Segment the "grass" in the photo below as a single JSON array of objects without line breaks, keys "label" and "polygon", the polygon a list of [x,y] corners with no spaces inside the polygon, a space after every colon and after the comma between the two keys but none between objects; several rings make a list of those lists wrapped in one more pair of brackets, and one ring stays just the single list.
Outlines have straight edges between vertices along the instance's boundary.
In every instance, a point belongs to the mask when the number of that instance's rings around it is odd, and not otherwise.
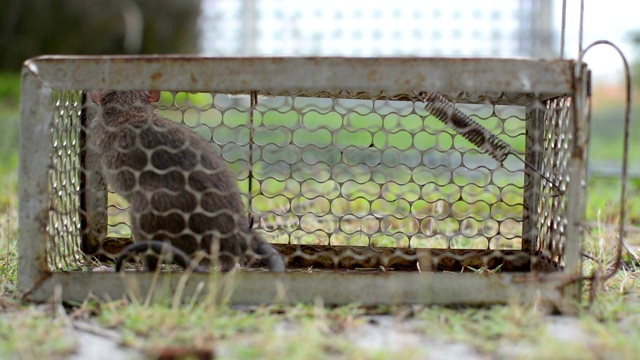
[{"label": "grass", "polygon": [[[0,159],[0,182],[8,191],[0,193],[0,282],[2,289],[0,300],[0,358],[67,358],[79,345],[72,334],[74,321],[89,322],[100,328],[116,330],[119,344],[152,357],[172,352],[192,357],[214,349],[220,358],[248,359],[269,358],[297,359],[302,358],[386,359],[392,357],[419,358],[448,345],[462,343],[481,356],[490,357],[498,354],[511,358],[597,359],[606,358],[634,359],[640,351],[640,262],[626,255],[623,268],[613,278],[599,284],[594,304],[588,305],[589,286],[585,286],[584,298],[579,315],[571,320],[573,337],[559,332],[554,324],[563,318],[554,317],[539,303],[481,307],[430,307],[408,306],[368,308],[356,305],[333,307],[316,304],[235,308],[223,302],[206,301],[181,304],[152,303],[118,300],[100,303],[90,300],[82,304],[68,304],[64,307],[55,301],[45,305],[22,304],[16,291],[17,271],[17,142],[18,118],[15,99],[0,104],[0,120],[7,131],[2,134],[3,154],[9,154]],[[587,216],[591,228],[583,250],[599,261],[584,260],[584,271],[588,274],[610,261],[620,186],[614,180],[596,179],[590,183]],[[628,204],[630,224],[639,225],[640,184],[632,183]],[[401,332],[402,337],[362,345],[371,334],[362,329],[389,335],[388,325]],[[640,246],[640,237],[631,232],[626,241],[632,249]],[[393,322],[376,324],[379,314],[390,314]],[[363,132],[352,138],[345,136],[345,142],[369,140]],[[355,199],[354,208],[368,204]],[[491,196],[478,191],[477,197]],[[276,121],[265,116],[264,123]],[[294,187],[286,191],[300,191]],[[353,125],[354,134],[359,126]],[[297,119],[284,119],[293,123]]]},{"label": "grass", "polygon": [[17,208],[17,192],[10,192],[2,195],[6,200],[0,212],[0,358],[8,359],[17,357],[23,359],[62,358],[73,353],[78,345],[77,341],[69,335],[73,330],[67,314],[60,304],[35,306],[21,303],[18,296],[17,287],[18,265],[17,243],[18,239]]},{"label": "grass", "polygon": [[[173,309],[162,306],[152,305],[142,308],[120,303],[116,305],[112,303],[103,305],[103,309],[97,320],[104,326],[122,329],[123,343],[143,349],[145,353],[156,354],[168,347],[176,349],[211,349],[213,343],[226,343],[225,350],[231,358],[251,359],[256,358],[274,358],[282,356],[286,358],[320,358],[329,351],[346,354],[353,353],[346,342],[327,336],[337,332],[351,321],[355,321],[352,307],[329,309],[300,305],[285,309],[272,306],[238,310],[224,306],[209,305],[204,307],[189,308],[183,307]],[[288,332],[284,327],[296,327],[296,331],[286,335],[287,341],[283,343],[281,336]]]},{"label": "grass", "polygon": [[[295,359],[299,358],[380,359],[398,356],[405,358],[422,357],[434,350],[420,342],[425,341],[435,349],[462,343],[480,355],[504,354],[509,357],[522,358],[595,359],[609,356],[632,360],[640,349],[640,264],[626,257],[624,270],[600,286],[595,302],[589,307],[585,302],[578,317],[568,320],[580,335],[576,339],[559,336],[553,325],[558,320],[537,304],[515,304],[485,307],[362,307],[357,305],[326,307],[321,304],[236,308],[211,301],[178,305],[158,303],[147,304],[120,300],[100,303],[92,301],[63,308],[58,304],[39,306],[20,303],[15,291],[17,226],[15,208],[5,208],[0,235],[0,263],[4,292],[1,304],[4,310],[0,318],[0,355],[4,358],[18,356],[25,359],[66,357],[80,345],[74,340],[72,321],[87,321],[101,328],[115,330],[121,345],[152,357],[172,352],[187,355],[213,350],[222,358],[246,359],[273,358]],[[586,252],[606,261],[613,235],[610,227],[615,221],[614,207],[590,220],[601,226],[585,247]],[[404,327],[403,336],[419,339],[399,347],[387,343],[383,345],[367,344],[365,328],[385,334],[390,330],[383,325],[374,326],[377,314],[390,314],[395,328]],[[601,194],[611,185],[605,181],[591,184],[591,194]],[[585,272],[591,272],[597,265],[585,259]],[[640,238],[628,238],[629,245],[640,245]],[[629,202],[638,203],[637,193]]]},{"label": "grass", "polygon": [[19,357],[25,359],[59,358],[72,354],[78,345],[76,340],[69,334],[73,329],[66,315],[58,316],[51,313],[52,306],[45,309],[37,307],[26,307],[24,308],[13,308],[5,309],[5,313],[0,316],[0,357],[6,359]]}]

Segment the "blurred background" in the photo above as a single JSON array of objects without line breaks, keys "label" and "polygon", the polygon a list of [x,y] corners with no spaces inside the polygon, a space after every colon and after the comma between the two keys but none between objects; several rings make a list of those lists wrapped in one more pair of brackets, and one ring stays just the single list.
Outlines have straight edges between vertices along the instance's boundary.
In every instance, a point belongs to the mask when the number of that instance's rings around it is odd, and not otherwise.
[{"label": "blurred background", "polygon": [[[0,0],[0,119],[3,129],[0,134],[0,183],[5,191],[0,196],[0,207],[14,210],[17,206],[17,185],[20,67],[24,59],[43,54],[148,54],[179,53],[212,56],[291,55],[514,57],[554,58],[577,58],[579,49],[580,0],[566,0],[565,46],[561,49],[563,0],[492,0],[367,1],[225,0],[106,0],[95,2],[80,0]],[[613,50],[597,47],[585,58],[594,73],[591,159],[592,185],[598,188],[590,193],[589,217],[593,217],[598,210],[618,201],[624,98],[624,81],[621,61]],[[593,41],[601,39],[611,40],[620,46],[635,70],[639,68],[640,27],[626,0],[585,1],[584,18],[584,47]],[[640,165],[636,155],[640,153],[640,142],[631,142],[632,194],[637,194],[640,187]],[[640,132],[635,107],[632,111],[632,138]],[[633,213],[630,221],[637,222],[639,216]]]}]

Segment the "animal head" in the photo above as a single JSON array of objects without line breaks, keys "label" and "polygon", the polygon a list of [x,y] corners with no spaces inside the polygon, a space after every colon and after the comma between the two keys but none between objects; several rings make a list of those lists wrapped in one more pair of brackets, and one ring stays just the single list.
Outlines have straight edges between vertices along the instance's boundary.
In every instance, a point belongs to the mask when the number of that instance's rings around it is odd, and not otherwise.
[{"label": "animal head", "polygon": [[116,102],[124,104],[137,105],[141,102],[146,104],[158,101],[160,98],[160,91],[156,90],[130,91],[97,90],[90,92],[90,97],[94,103],[101,105],[111,102]]}]

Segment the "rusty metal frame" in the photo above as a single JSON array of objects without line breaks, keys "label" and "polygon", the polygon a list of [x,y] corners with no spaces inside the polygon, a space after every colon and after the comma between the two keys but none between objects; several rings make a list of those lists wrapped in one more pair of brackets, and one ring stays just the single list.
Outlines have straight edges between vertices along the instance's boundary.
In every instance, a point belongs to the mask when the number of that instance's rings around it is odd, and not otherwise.
[{"label": "rusty metal frame", "polygon": [[[586,91],[583,84],[575,84],[575,62],[569,60],[416,58],[215,58],[176,56],[84,56],[44,56],[25,61],[22,73],[20,167],[19,287],[25,298],[34,301],[46,301],[60,286],[63,300],[82,301],[90,294],[102,299],[113,299],[139,292],[144,294],[152,287],[153,274],[78,273],[50,272],[47,267],[48,183],[51,113],[51,97],[53,89],[156,89],[182,91],[211,91],[229,92],[263,91],[278,93],[290,91],[366,91],[371,94],[404,94],[416,91],[436,91],[445,95],[463,92],[471,94],[500,93],[550,98],[559,94],[575,96],[574,128],[576,132],[584,130],[583,108]],[[233,279],[232,303],[309,302],[322,298],[326,304],[342,304],[356,302],[367,305],[405,303],[470,304],[503,303],[512,299],[531,300],[541,296],[569,307],[576,298],[578,286],[570,287],[570,296],[561,297],[568,283],[580,273],[580,245],[584,207],[582,186],[586,167],[585,148],[575,147],[569,162],[571,181],[568,191],[571,211],[568,215],[566,262],[564,270],[553,273],[466,274],[389,272],[381,274],[322,272],[309,274],[300,271],[278,274],[247,271],[223,276]],[[181,295],[187,299],[201,292],[200,284],[217,286],[226,282],[209,282],[207,275],[195,274],[186,279],[179,272],[160,275],[161,286],[153,289],[159,294],[161,288],[173,294],[178,286],[185,286]],[[527,120],[535,120],[533,113]]]}]

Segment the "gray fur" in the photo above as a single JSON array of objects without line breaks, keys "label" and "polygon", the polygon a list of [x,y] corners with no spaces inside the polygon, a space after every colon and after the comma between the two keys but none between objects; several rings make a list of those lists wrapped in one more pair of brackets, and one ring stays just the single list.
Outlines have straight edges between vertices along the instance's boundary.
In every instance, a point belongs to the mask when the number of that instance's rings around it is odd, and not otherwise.
[{"label": "gray fur", "polygon": [[[278,252],[261,237],[248,223],[235,178],[224,161],[218,156],[207,142],[190,130],[156,114],[149,102],[157,100],[158,92],[130,91],[98,91],[91,94],[92,99],[99,104],[98,114],[89,124],[89,140],[100,156],[103,175],[110,188],[129,201],[132,232],[134,241],[153,240],[167,241],[177,248],[192,256],[199,249],[209,254],[218,252],[223,272],[231,269],[237,261],[246,262],[254,254],[260,255],[272,271],[280,272],[285,270],[284,261]],[[147,255],[145,261],[148,269],[153,270],[157,267],[158,257]]]}]

